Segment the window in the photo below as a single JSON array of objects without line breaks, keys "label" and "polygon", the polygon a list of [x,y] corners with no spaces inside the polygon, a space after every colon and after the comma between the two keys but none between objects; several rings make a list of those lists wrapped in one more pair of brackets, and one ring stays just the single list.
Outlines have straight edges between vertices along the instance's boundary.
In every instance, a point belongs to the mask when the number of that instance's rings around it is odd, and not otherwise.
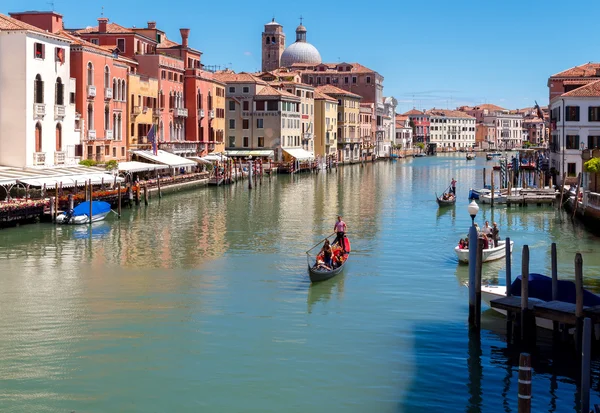
[{"label": "window", "polygon": [[366,83],[369,84],[371,83],[371,78],[372,77],[368,76],[366,78]]},{"label": "window", "polygon": [[264,137],[258,137],[258,147],[264,147]]},{"label": "window", "polygon": [[98,38],[94,38],[90,40],[91,43],[97,45],[99,45],[99,40]]},{"label": "window", "polygon": [[44,59],[45,57],[45,45],[41,43],[34,43],[34,58],[39,59]]},{"label": "window", "polygon": [[228,147],[234,148],[235,146],[235,136],[229,136],[229,143]]},{"label": "window", "polygon": [[229,129],[235,129],[235,119],[230,119],[229,122]]},{"label": "window", "polygon": [[87,85],[89,86],[94,84],[93,79],[94,71],[93,66],[91,62],[88,62],[87,67]]},{"label": "window", "polygon": [[249,148],[249,138],[247,137],[243,137],[243,147],[247,148],[248,146]]},{"label": "window", "polygon": [[357,83],[357,79],[354,75],[352,78],[352,83],[355,84]]},{"label": "window", "polygon": [[107,105],[105,106],[104,123],[104,129],[106,130],[110,130],[110,113],[109,106]]},{"label": "window", "polygon": [[577,175],[576,170],[576,163],[568,163],[567,166],[567,175],[570,177],[574,177]]},{"label": "window", "polygon": [[600,136],[588,136],[588,142],[587,149],[591,149],[600,148]]},{"label": "window", "polygon": [[115,147],[113,147],[113,155],[111,156],[116,157],[117,157],[117,148]]},{"label": "window", "polygon": [[104,88],[110,88],[110,70],[108,66],[105,66],[104,73]]},{"label": "window", "polygon": [[577,135],[566,135],[565,149],[579,149],[579,136]]},{"label": "window", "polygon": [[92,103],[89,103],[88,106],[87,110],[88,124],[88,130],[94,130],[94,108]]},{"label": "window", "polygon": [[243,86],[243,93],[245,94],[249,93],[249,87],[245,86],[244,88]]},{"label": "window", "polygon": [[243,101],[243,109],[244,111],[248,111],[249,109],[249,101]]},{"label": "window", "polygon": [[565,121],[579,121],[579,106],[566,106],[565,109]]},{"label": "window", "polygon": [[277,111],[278,109],[278,101],[267,101],[267,111]]},{"label": "window", "polygon": [[243,129],[249,129],[249,119],[244,119],[242,120],[243,124]]},{"label": "window", "polygon": [[235,111],[235,101],[231,100],[227,103],[229,103],[229,110],[231,111]]},{"label": "window", "polygon": [[56,79],[55,90],[55,104],[60,106],[64,105],[64,86],[60,77]]},{"label": "window", "polygon": [[591,122],[600,122],[600,107],[596,106],[597,107],[589,107],[588,120]]},{"label": "window", "polygon": [[265,101],[257,101],[256,104],[256,110],[259,111],[264,111],[265,109]]},{"label": "window", "polygon": [[126,50],[125,45],[125,40],[124,38],[120,38],[118,39],[117,40],[117,47],[121,53],[125,53]]},{"label": "window", "polygon": [[56,151],[59,152],[62,150],[62,127],[60,123],[56,125],[55,140],[56,138]]},{"label": "window", "polygon": [[344,83],[347,84],[349,83],[349,77],[344,77]]},{"label": "window", "polygon": [[229,87],[229,93],[235,93],[235,87]]},{"label": "window", "polygon": [[34,102],[39,104],[43,104],[44,102],[44,83],[42,80],[41,76],[38,74],[35,79],[34,84]]},{"label": "window", "polygon": [[42,150],[42,126],[40,122],[37,122],[35,128],[35,145],[36,149],[34,150],[37,152],[41,152]]},{"label": "window", "polygon": [[166,72],[165,70],[161,70],[161,79],[166,79]]},{"label": "window", "polygon": [[70,104],[75,104],[75,92],[70,92]]},{"label": "window", "polygon": [[257,127],[258,129],[262,129],[263,127],[263,119],[257,119]]}]

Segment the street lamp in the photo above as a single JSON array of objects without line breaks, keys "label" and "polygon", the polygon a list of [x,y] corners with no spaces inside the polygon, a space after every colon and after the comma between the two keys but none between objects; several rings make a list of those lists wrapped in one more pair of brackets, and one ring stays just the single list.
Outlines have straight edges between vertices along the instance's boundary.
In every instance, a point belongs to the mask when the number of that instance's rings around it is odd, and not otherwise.
[{"label": "street lamp", "polygon": [[474,226],[474,220],[479,210],[479,208],[477,204],[473,199],[470,204],[468,206],[468,212],[472,219],[472,226]]}]

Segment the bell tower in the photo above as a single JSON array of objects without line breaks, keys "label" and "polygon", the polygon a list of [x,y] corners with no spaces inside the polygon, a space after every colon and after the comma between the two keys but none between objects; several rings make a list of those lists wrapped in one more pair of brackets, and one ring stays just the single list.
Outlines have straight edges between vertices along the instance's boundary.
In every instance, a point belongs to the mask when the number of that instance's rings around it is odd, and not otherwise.
[{"label": "bell tower", "polygon": [[265,25],[264,31],[262,34],[262,72],[271,71],[280,68],[280,58],[285,48],[285,35],[283,32],[283,27],[279,24],[274,19]]}]

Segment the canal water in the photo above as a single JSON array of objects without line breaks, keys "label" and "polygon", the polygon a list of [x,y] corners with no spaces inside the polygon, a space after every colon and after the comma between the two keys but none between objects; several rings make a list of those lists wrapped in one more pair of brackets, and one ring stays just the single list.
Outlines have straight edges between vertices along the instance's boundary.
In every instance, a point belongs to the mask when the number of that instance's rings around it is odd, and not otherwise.
[{"label": "canal water", "polygon": [[[402,412],[517,412],[517,354],[506,349],[503,320],[487,310],[480,345],[468,335],[467,266],[459,265],[452,249],[468,229],[467,196],[469,187],[481,187],[484,158],[467,161],[459,154],[344,167],[333,173],[266,178],[250,192],[245,182],[230,187],[208,188],[151,200],[150,205],[125,211],[121,221],[114,217],[90,227],[56,227],[46,223],[0,231],[0,410],[14,412]],[[531,247],[531,271],[550,273],[549,244],[557,241],[560,277],[572,279],[574,252],[583,252],[586,287],[600,291],[600,240],[550,207],[512,208],[482,206],[477,221],[497,221],[502,237],[510,236],[515,243],[513,275],[519,274],[521,246]],[[575,363],[554,358],[542,349],[534,354],[533,411],[574,412],[578,410]],[[336,215],[344,215],[353,251],[344,274],[320,285],[309,284],[305,251],[331,232]],[[458,180],[457,206],[439,211],[434,197],[446,188],[453,176]],[[484,278],[491,282],[503,283],[504,262],[484,264]],[[598,367],[594,366],[592,402],[598,402]]]}]

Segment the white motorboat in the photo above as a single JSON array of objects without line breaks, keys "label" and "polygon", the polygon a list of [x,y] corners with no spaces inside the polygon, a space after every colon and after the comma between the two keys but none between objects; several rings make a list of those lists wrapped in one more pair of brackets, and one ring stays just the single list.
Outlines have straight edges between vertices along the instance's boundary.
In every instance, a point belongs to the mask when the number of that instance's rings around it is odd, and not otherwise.
[{"label": "white motorboat", "polygon": [[[499,192],[495,192],[494,195],[494,203],[497,204],[503,204],[507,202],[507,197],[506,195]],[[485,194],[481,194],[479,197],[479,201],[483,204],[491,204],[492,200],[491,190],[489,192]]]},{"label": "white motorboat", "polygon": [[[505,257],[506,255],[505,241],[499,241],[497,247],[485,249],[483,251],[483,262],[486,262],[500,259]],[[455,250],[458,257],[459,262],[464,263],[469,263],[469,249],[461,249],[456,245]],[[514,242],[512,240],[510,243],[510,250],[512,254]]]},{"label": "white motorboat", "polygon": [[[66,211],[56,216],[56,224],[85,224],[90,223],[90,201],[86,201],[81,203],[71,211]],[[97,222],[105,219],[107,215],[112,211],[109,203],[101,201],[92,201],[92,213],[91,222]]]}]

